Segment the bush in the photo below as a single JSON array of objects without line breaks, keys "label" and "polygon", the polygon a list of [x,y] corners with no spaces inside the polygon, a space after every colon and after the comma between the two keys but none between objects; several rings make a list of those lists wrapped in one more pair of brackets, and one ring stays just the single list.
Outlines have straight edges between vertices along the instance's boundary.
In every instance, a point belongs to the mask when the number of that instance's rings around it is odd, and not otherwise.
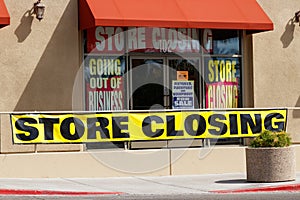
[{"label": "bush", "polygon": [[288,133],[284,132],[286,131],[275,132],[267,130],[265,130],[250,143],[250,147],[256,147],[254,148],[261,147],[286,147],[291,145],[291,138]]}]

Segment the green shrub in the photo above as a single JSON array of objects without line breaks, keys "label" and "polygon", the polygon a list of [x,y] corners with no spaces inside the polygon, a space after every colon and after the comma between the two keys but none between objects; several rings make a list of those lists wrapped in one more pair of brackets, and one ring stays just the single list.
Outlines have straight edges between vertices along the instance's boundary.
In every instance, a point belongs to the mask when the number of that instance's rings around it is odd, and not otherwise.
[{"label": "green shrub", "polygon": [[250,143],[250,147],[286,147],[291,145],[291,138],[288,133],[287,133],[284,131],[278,132],[274,132],[267,130],[265,130]]}]

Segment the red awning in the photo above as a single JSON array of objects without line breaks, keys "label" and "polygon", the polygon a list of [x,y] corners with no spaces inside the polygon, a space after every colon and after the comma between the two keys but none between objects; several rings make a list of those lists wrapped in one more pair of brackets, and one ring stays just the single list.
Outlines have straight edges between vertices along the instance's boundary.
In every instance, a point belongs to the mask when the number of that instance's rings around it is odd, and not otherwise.
[{"label": "red awning", "polygon": [[202,28],[225,29],[233,29],[261,31],[273,30],[273,23],[255,0],[79,0],[80,29],[86,29],[91,27],[100,26],[153,27],[178,28]]},{"label": "red awning", "polygon": [[0,27],[2,27],[10,24],[10,17],[4,1],[5,0],[0,0]]}]

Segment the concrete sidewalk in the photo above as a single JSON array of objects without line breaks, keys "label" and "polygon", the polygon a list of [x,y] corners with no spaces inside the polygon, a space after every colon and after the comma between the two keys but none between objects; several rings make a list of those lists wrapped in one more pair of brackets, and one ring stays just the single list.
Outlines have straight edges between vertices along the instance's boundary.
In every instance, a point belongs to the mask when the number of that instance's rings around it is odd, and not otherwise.
[{"label": "concrete sidewalk", "polygon": [[38,178],[31,179],[25,178],[20,179],[16,178],[8,179],[0,179],[0,195],[84,195],[124,194],[137,195],[149,195],[154,194],[165,195],[186,194],[221,193],[253,192],[266,191],[287,191],[300,192],[300,173],[297,173],[297,181],[270,183],[250,183],[246,182],[246,174],[235,173],[237,174],[218,174],[198,175],[178,176],[146,177],[94,178],[71,178],[67,179],[63,178],[46,178],[42,179]]}]

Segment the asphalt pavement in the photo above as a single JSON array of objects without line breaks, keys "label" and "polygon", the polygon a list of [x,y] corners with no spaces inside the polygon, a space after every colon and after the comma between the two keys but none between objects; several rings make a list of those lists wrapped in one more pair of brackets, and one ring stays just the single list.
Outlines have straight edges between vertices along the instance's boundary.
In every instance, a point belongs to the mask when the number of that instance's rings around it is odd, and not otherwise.
[{"label": "asphalt pavement", "polygon": [[295,181],[268,183],[251,183],[246,181],[246,175],[241,173],[235,173],[233,174],[215,174],[197,175],[146,177],[123,177],[101,178],[4,178],[0,179],[0,196],[9,195],[35,196],[35,195],[58,196],[96,196],[115,195],[120,197],[134,195],[138,196],[141,195],[149,196],[154,195],[178,196],[186,194],[193,195],[204,194],[223,194],[228,193],[233,194],[237,193],[268,192],[276,192],[280,191],[289,192],[300,192],[300,173],[297,173],[297,177]]}]

